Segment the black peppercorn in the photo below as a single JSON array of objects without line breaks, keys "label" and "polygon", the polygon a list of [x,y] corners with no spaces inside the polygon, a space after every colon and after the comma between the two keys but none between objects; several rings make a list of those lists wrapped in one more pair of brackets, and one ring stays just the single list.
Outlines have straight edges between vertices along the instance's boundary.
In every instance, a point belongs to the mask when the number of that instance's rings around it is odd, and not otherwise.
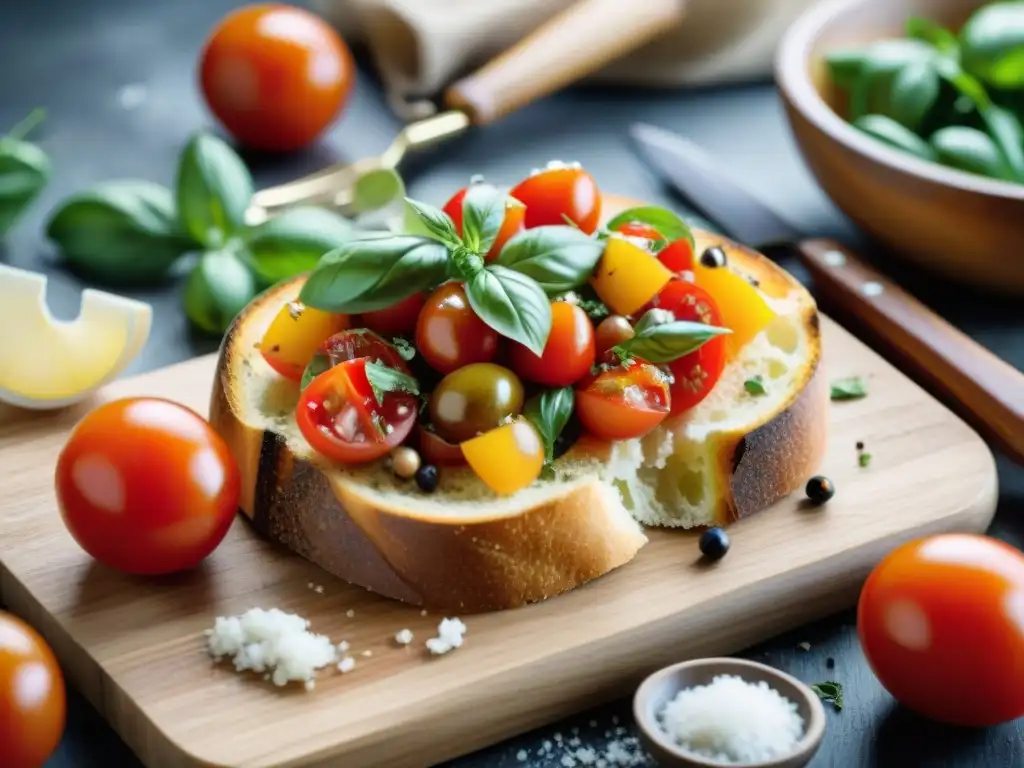
[{"label": "black peppercorn", "polygon": [[711,246],[704,250],[700,258],[701,265],[708,268],[719,268],[727,265],[727,256],[723,249],[717,246]]},{"label": "black peppercorn", "polygon": [[865,445],[863,441],[857,441],[855,445],[856,450],[859,451],[863,451],[865,447]]},{"label": "black peppercorn", "polygon": [[424,464],[416,471],[415,478],[416,483],[423,492],[430,493],[436,490],[439,480],[439,475],[437,467],[431,464]]},{"label": "black peppercorn", "polygon": [[704,531],[699,540],[699,548],[702,554],[709,559],[716,560],[721,558],[728,552],[730,545],[730,540],[728,535],[725,530],[719,527],[713,527]]},{"label": "black peppercorn", "polygon": [[835,493],[835,487],[831,480],[822,476],[814,476],[807,482],[805,490],[807,496],[814,504],[823,504],[832,498]]}]

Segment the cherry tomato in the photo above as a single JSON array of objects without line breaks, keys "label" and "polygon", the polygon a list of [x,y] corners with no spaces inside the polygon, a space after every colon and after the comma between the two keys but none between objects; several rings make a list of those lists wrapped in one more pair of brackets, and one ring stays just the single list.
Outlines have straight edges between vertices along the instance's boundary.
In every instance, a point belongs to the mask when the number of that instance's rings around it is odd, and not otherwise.
[{"label": "cherry tomato", "polygon": [[260,352],[265,360],[277,373],[296,382],[301,380],[304,371],[317,348],[328,337],[348,327],[349,319],[347,315],[332,314],[304,306],[295,300],[282,306],[259,343]]},{"label": "cherry tomato", "polygon": [[321,373],[346,361],[361,358],[368,358],[408,374],[408,368],[395,347],[374,332],[364,329],[354,329],[335,334],[325,341],[313,355],[310,366],[312,370]]},{"label": "cherry tomato", "polygon": [[458,466],[466,463],[461,447],[458,443],[452,443],[439,436],[436,432],[426,428],[421,424],[418,428],[418,440],[419,450],[424,462],[440,466]]},{"label": "cherry tomato", "polygon": [[38,768],[46,763],[60,741],[66,722],[66,694],[63,676],[52,650],[37,632],[14,615],[0,611],[0,765],[4,768]]},{"label": "cherry tomato", "polygon": [[594,178],[583,169],[572,167],[556,167],[546,169],[528,177],[511,190],[510,195],[526,205],[525,220],[526,228],[548,225],[566,225],[566,217],[587,234],[592,234],[596,229],[600,220],[601,196]]},{"label": "cherry tomato", "polygon": [[[678,275],[687,272],[692,272],[694,268],[694,253],[692,245],[688,239],[682,238],[667,244],[658,251],[657,258],[666,268]],[[641,222],[627,222],[618,226],[615,231],[630,237],[642,238],[657,243],[662,243],[666,240],[657,229]]]},{"label": "cherry tomato", "polygon": [[366,372],[367,357],[343,362],[314,378],[302,392],[296,410],[296,420],[300,430],[313,449],[332,461],[348,464],[362,464],[382,458],[407,438],[416,423],[418,404],[415,396],[402,392],[385,392],[379,404]]},{"label": "cherry tomato", "polygon": [[670,395],[667,377],[652,364],[632,359],[628,365],[613,367],[587,379],[577,389],[575,402],[576,412],[585,429],[595,437],[606,440],[620,440],[641,437],[659,425],[670,413]]},{"label": "cherry tomato", "polygon": [[230,13],[218,24],[205,44],[199,61],[200,84],[209,108],[230,134],[248,147],[273,151],[291,151],[308,145],[333,121],[346,104],[355,78],[355,67],[350,51],[332,27],[320,17],[306,10],[282,4],[267,3],[248,6]]},{"label": "cherry tomato", "polygon": [[509,369],[490,363],[476,363],[461,368],[445,376],[430,395],[429,412],[432,425],[439,436],[452,443],[460,443],[495,428],[521,412],[524,402],[524,388],[517,376]]},{"label": "cherry tomato", "polygon": [[610,315],[601,321],[595,332],[595,340],[596,352],[602,356],[611,348],[635,336],[634,328],[627,318],[620,315]]},{"label": "cherry tomato", "polygon": [[416,329],[416,347],[429,365],[441,373],[448,373],[472,363],[491,361],[496,354],[498,345],[498,334],[478,317],[470,306],[463,284],[456,282],[448,282],[437,288],[427,300],[419,316]]},{"label": "cherry tomato", "polygon": [[[525,208],[522,203],[515,199],[510,197],[506,206],[505,216],[494,243],[485,256],[486,261],[495,260],[506,242],[525,228]],[[458,233],[462,236],[463,204],[468,188],[463,188],[452,197],[445,205],[443,210],[452,220]]]},{"label": "cherry tomato", "polygon": [[521,344],[513,343],[509,345],[509,358],[512,369],[524,380],[552,387],[570,386],[588,374],[595,361],[596,352],[594,328],[587,314],[579,307],[564,301],[551,303],[552,323],[550,334],[542,355],[538,356]]},{"label": "cherry tomato", "polygon": [[[669,363],[668,367],[674,380],[671,386],[672,414],[678,414],[696,406],[710,393],[724,371],[728,351],[727,336],[720,336],[707,341],[698,349]],[[681,280],[674,280],[668,284],[644,310],[655,307],[670,311],[676,320],[702,323],[707,325],[722,326],[722,319],[716,303],[707,291],[692,283]]]},{"label": "cherry tomato", "polygon": [[989,537],[970,534],[940,534],[909,542],[892,551],[871,573],[862,590],[858,606],[858,634],[868,662],[883,686],[902,704],[934,720],[955,725],[984,728],[1024,716],[1024,631],[1024,556],[1017,549]]},{"label": "cherry tomato", "polygon": [[641,238],[646,240],[657,241],[662,241],[665,239],[657,229],[647,224],[636,221],[631,221],[620,224],[614,230],[629,237]]},{"label": "cherry tomato", "polygon": [[240,491],[240,474],[226,443],[201,416],[183,405],[159,398],[129,398],[102,404],[76,425],[56,464],[56,488],[61,514],[70,534],[86,552],[102,563],[123,572],[146,575],[165,574],[194,568],[220,544],[235,517]]},{"label": "cherry tomato", "polygon": [[385,336],[410,335],[414,333],[419,314],[426,300],[426,294],[418,293],[412,295],[391,307],[380,310],[363,313],[362,320],[365,327]]}]

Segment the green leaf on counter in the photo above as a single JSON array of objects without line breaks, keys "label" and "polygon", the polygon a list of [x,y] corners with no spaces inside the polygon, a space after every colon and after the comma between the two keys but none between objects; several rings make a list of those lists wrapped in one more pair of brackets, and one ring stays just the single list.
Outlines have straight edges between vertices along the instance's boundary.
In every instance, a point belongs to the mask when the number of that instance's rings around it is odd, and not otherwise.
[{"label": "green leaf on counter", "polygon": [[1009,88],[1024,88],[1024,2],[993,2],[980,7],[968,20],[960,32],[960,42],[964,67],[993,86]]},{"label": "green leaf on counter", "polygon": [[462,202],[462,241],[472,252],[482,256],[488,252],[496,239],[505,217],[508,195],[494,186],[486,183],[476,183],[469,186]]},{"label": "green leaf on counter", "polygon": [[183,228],[197,241],[209,249],[221,248],[232,235],[241,234],[244,228],[245,214],[254,193],[253,181],[249,171],[239,156],[220,138],[208,133],[198,133],[189,140],[180,157],[176,183],[176,199]]},{"label": "green leaf on counter", "polygon": [[637,357],[655,364],[667,363],[691,353],[713,338],[731,333],[730,329],[693,322],[671,320],[667,322],[658,322],[656,312],[652,310],[646,313],[636,325],[634,336],[616,345],[612,350],[621,359]]},{"label": "green leaf on counter", "polygon": [[51,162],[46,153],[39,147],[25,140],[26,135],[44,118],[44,111],[37,108],[0,140],[0,240],[10,231],[33,201],[37,198],[48,182],[51,174]]},{"label": "green leaf on counter", "polygon": [[466,283],[467,298],[474,312],[489,326],[503,336],[524,345],[538,356],[542,354],[551,329],[552,318],[550,301],[536,281],[525,275],[502,266],[493,264],[479,272]]},{"label": "green leaf on counter", "polygon": [[831,382],[830,389],[830,396],[832,401],[841,401],[859,399],[864,397],[868,394],[866,384],[863,378],[858,376],[852,376],[839,379]]},{"label": "green leaf on counter", "polygon": [[119,180],[98,184],[65,200],[52,215],[46,226],[46,234],[60,249],[63,259],[72,266],[103,281],[118,284],[149,283],[165,277],[178,258],[196,247],[179,229],[173,195],[164,187],[147,181]]},{"label": "green leaf on counter", "polygon": [[418,396],[420,392],[418,383],[413,376],[381,363],[369,361],[365,366],[366,376],[378,404],[383,405],[385,393],[398,392]]},{"label": "green leaf on counter", "polygon": [[378,237],[356,239],[325,255],[306,281],[300,293],[300,299],[305,305],[325,311],[352,314],[387,308],[412,295],[437,285],[449,275],[449,251],[444,245],[429,238],[406,235],[386,235]]},{"label": "green leaf on counter", "polygon": [[223,334],[236,316],[256,295],[257,288],[254,276],[247,266],[237,254],[230,250],[205,252],[186,280],[183,296],[183,306],[188,319],[202,331],[213,334]]},{"label": "green leaf on counter", "polygon": [[574,391],[572,386],[546,390],[527,401],[522,413],[534,426],[541,436],[545,449],[545,457],[547,461],[553,460],[556,442],[572,416],[574,408]]},{"label": "green leaf on counter", "polygon": [[658,231],[667,242],[671,242],[681,239],[686,239],[694,248],[694,239],[690,227],[677,215],[671,211],[657,206],[643,206],[626,210],[611,219],[606,225],[606,229],[613,232],[621,225],[632,222],[643,223]]},{"label": "green leaf on counter", "polygon": [[585,284],[594,271],[604,250],[604,244],[590,237],[578,229],[564,226],[541,226],[526,230],[512,237],[503,248],[497,259],[497,264],[530,277],[550,296],[556,296]]},{"label": "green leaf on counter", "polygon": [[409,198],[405,198],[405,202],[418,220],[419,226],[415,234],[424,234],[450,247],[461,245],[461,239],[451,218],[443,211],[431,205]]},{"label": "green leaf on counter", "polygon": [[810,685],[811,689],[821,699],[827,703],[832,703],[837,710],[843,709],[843,692],[841,683],[833,681],[827,681]]},{"label": "green leaf on counter", "polygon": [[337,249],[354,238],[353,224],[346,219],[326,209],[314,207],[303,207],[290,209],[249,230],[246,236],[246,242],[253,267],[260,277],[272,283],[313,269],[326,253]]}]

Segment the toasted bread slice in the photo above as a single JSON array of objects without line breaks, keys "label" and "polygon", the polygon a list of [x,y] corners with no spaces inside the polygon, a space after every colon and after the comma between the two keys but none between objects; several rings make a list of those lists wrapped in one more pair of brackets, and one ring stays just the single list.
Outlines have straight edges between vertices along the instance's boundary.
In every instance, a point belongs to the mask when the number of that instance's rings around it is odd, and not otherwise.
[{"label": "toasted bread slice", "polygon": [[[254,348],[281,304],[297,297],[303,277],[280,284],[258,297],[237,318],[223,341],[211,405],[211,423],[227,441],[242,470],[241,509],[259,532],[343,579],[388,597],[429,607],[468,612],[509,608],[561,594],[629,562],[647,541],[641,524],[688,527],[727,523],[759,511],[797,489],[815,469],[825,449],[828,394],[820,359],[820,340],[816,304],[803,287],[771,261],[719,236],[697,231],[698,250],[717,244],[725,249],[732,267],[754,279],[779,316],[728,367],[710,396],[690,412],[641,439],[611,444],[580,443],[557,462],[556,478],[540,481],[512,497],[496,497],[466,469],[446,471],[436,494],[421,494],[380,465],[340,468],[314,453],[299,434],[292,417],[299,388],[275,375]],[[766,394],[752,397],[743,383],[756,374],[766,382]]]}]

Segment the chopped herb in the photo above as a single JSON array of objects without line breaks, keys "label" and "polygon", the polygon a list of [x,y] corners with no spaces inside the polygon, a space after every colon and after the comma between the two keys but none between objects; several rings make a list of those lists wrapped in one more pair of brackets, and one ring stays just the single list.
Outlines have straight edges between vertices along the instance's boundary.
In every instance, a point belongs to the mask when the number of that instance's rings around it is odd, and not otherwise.
[{"label": "chopped herb", "polygon": [[836,710],[842,710],[843,706],[843,696],[842,687],[840,683],[833,681],[828,681],[810,685],[811,690],[827,703],[831,703],[835,706]]},{"label": "chopped herb", "polygon": [[598,321],[610,315],[610,310],[597,295],[593,288],[588,285],[579,286],[575,291],[576,295],[576,304],[589,316],[592,321]]},{"label": "chopped herb", "polygon": [[366,375],[378,404],[383,404],[385,394],[392,392],[402,392],[414,395],[420,395],[417,381],[411,376],[398,370],[378,362],[367,362],[365,366]]},{"label": "chopped herb", "polygon": [[392,343],[401,358],[406,361],[412,360],[416,354],[415,346],[407,339],[401,336],[396,336],[392,338]]},{"label": "chopped herb", "polygon": [[767,394],[767,391],[764,384],[762,376],[758,375],[744,381],[744,388],[748,394],[759,396]]},{"label": "chopped herb", "polygon": [[872,458],[872,454],[865,452],[861,452],[858,456],[858,463],[861,468],[865,468],[869,466]]},{"label": "chopped herb", "polygon": [[867,389],[863,378],[856,376],[836,380],[831,383],[831,399],[835,401],[851,400],[865,397],[867,394]]}]

